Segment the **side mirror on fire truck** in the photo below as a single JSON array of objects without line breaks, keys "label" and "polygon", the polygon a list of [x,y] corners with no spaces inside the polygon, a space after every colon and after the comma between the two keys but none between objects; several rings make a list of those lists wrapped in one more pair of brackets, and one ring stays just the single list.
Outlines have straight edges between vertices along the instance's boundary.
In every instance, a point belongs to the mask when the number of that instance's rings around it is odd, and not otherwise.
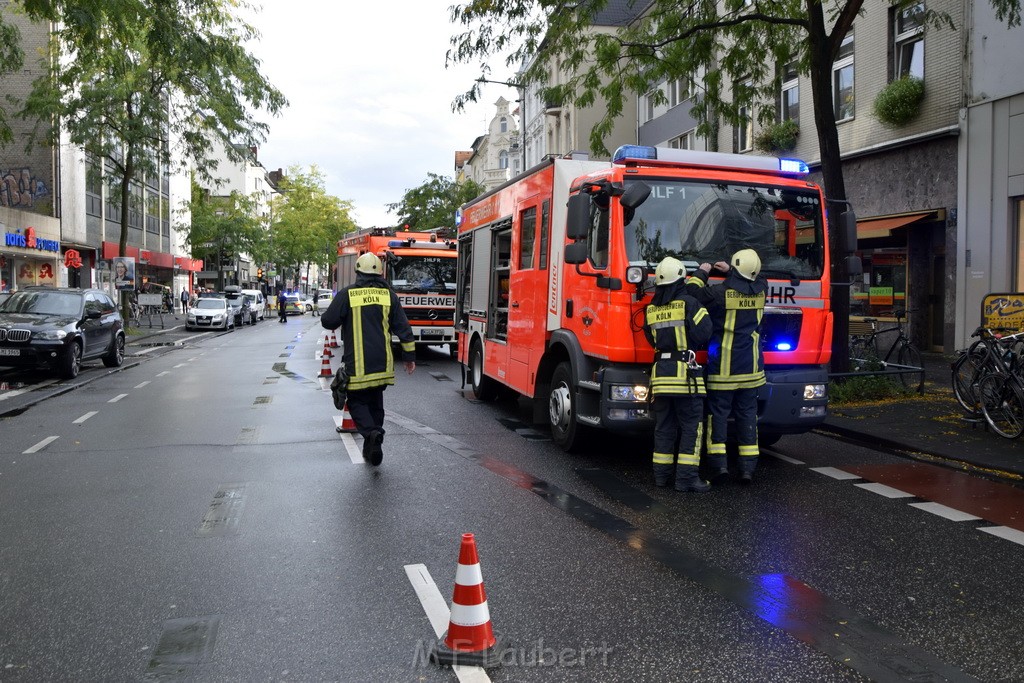
[{"label": "side mirror on fire truck", "polygon": [[581,192],[569,198],[567,204],[567,211],[566,234],[569,239],[575,241],[581,240],[586,238],[589,232],[590,226],[590,196]]},{"label": "side mirror on fire truck", "polygon": [[625,190],[620,199],[620,203],[624,208],[634,209],[638,207],[646,201],[651,192],[651,187],[642,181],[637,181],[629,184],[629,187]]},{"label": "side mirror on fire truck", "polygon": [[844,211],[838,216],[839,227],[839,245],[845,254],[853,254],[857,249],[857,225],[856,216],[853,211]]},{"label": "side mirror on fire truck", "polygon": [[575,242],[565,247],[565,252],[564,259],[567,264],[573,264],[577,265],[585,263],[588,257],[588,246],[586,242]]}]

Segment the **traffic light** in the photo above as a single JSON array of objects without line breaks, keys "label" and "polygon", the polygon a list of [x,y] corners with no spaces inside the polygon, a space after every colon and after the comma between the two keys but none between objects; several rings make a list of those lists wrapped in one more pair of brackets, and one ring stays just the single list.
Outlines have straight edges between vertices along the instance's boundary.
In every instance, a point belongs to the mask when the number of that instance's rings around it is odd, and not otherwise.
[{"label": "traffic light", "polygon": [[257,277],[258,279],[262,279],[263,275],[263,270],[261,267],[257,269]]}]

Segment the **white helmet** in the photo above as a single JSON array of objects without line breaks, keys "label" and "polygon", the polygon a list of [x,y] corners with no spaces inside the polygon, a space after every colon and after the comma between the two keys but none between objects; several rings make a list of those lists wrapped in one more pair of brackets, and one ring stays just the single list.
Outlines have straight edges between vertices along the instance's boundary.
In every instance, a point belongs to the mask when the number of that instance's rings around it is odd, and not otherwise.
[{"label": "white helmet", "polygon": [[737,251],[732,257],[730,263],[733,268],[744,278],[750,281],[754,281],[757,277],[761,268],[761,261],[756,251],[748,248]]},{"label": "white helmet", "polygon": [[368,252],[358,257],[355,266],[355,270],[360,273],[382,275],[382,264],[380,259],[372,253]]},{"label": "white helmet", "polygon": [[682,262],[675,258],[671,257],[666,257],[657,266],[655,272],[655,282],[656,286],[667,285],[675,282],[685,275],[685,267]]}]

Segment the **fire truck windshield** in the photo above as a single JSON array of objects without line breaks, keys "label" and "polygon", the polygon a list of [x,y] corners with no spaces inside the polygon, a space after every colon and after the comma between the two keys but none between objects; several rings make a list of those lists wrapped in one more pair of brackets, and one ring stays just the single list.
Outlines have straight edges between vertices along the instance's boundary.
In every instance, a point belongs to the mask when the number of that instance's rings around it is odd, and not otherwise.
[{"label": "fire truck windshield", "polygon": [[388,267],[389,279],[396,292],[417,293],[454,291],[456,287],[456,258],[436,256],[393,255],[388,258]]},{"label": "fire truck windshield", "polygon": [[[641,180],[652,188],[650,196],[636,209],[624,208],[624,236],[630,264],[653,266],[666,256],[673,256],[688,263],[727,261],[731,254],[742,248],[755,248],[762,261],[762,273],[769,277],[816,279],[822,276],[825,251],[821,198],[815,189],[784,186],[726,184],[692,180],[683,181],[646,178]],[[631,179],[626,182],[637,182],[641,179]]]}]

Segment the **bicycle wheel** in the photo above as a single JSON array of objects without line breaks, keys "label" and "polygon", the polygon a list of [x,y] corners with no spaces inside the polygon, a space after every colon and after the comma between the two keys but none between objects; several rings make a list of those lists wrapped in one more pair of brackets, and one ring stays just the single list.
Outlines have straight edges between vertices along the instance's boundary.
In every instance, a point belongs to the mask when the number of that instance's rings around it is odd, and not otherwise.
[{"label": "bicycle wheel", "polygon": [[912,389],[919,392],[922,390],[924,382],[924,372],[920,352],[913,346],[908,343],[901,346],[897,355],[897,363],[902,366],[921,368],[921,371],[912,373],[904,372],[905,368],[900,368],[901,372],[899,376],[903,385],[907,389]]},{"label": "bicycle wheel", "polygon": [[985,347],[980,342],[976,342],[968,349],[962,352],[952,364],[952,387],[955,398],[962,408],[968,412],[976,415],[980,413],[980,408],[977,395],[977,385],[986,357]]},{"label": "bicycle wheel", "polygon": [[873,340],[869,337],[855,336],[850,341],[849,355],[852,369],[859,371],[871,369],[870,365],[877,362],[877,356],[873,344]]},{"label": "bicycle wheel", "polygon": [[991,373],[984,376],[978,384],[978,393],[985,420],[994,431],[1005,438],[1016,439],[1024,432],[1024,392],[1014,377]]}]

